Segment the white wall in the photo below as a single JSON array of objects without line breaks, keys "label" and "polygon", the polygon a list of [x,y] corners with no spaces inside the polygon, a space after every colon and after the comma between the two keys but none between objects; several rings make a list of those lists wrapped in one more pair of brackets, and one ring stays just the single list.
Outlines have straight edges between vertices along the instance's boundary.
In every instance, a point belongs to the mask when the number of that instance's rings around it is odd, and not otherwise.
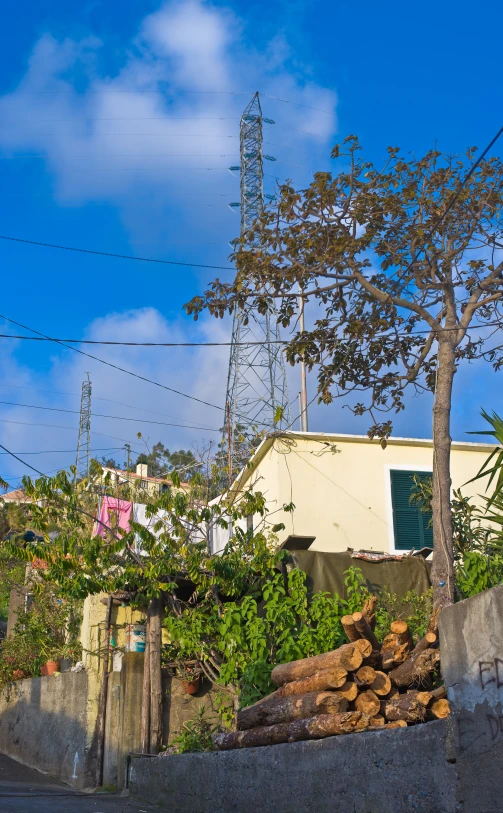
[{"label": "white wall", "polygon": [[[275,439],[272,446],[250,477],[255,489],[263,491],[268,499],[271,520],[285,523],[286,531],[279,534],[281,543],[290,534],[316,537],[311,550],[344,551],[349,547],[383,551],[394,551],[393,521],[391,507],[390,468],[432,471],[432,448],[428,442],[390,441],[384,451],[378,442],[359,438],[322,437],[314,435],[310,438],[292,435],[287,441]],[[476,444],[470,448],[465,445],[461,448],[454,446],[452,453],[452,469],[453,489],[463,486],[463,493],[472,496],[483,493],[485,485],[481,482],[465,486],[464,484],[476,474],[488,456],[488,447]],[[292,515],[278,509],[292,501],[296,507]]]}]

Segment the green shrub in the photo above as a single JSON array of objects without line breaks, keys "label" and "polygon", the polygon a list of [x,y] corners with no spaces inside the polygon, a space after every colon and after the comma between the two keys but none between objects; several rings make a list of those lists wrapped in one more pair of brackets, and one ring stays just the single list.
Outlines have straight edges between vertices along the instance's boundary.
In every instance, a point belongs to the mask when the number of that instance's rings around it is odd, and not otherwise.
[{"label": "green shrub", "polygon": [[209,751],[213,750],[212,734],[217,730],[217,726],[206,718],[206,709],[203,704],[199,709],[195,718],[184,723],[181,730],[177,734],[173,740],[173,744],[176,748],[178,753]]}]

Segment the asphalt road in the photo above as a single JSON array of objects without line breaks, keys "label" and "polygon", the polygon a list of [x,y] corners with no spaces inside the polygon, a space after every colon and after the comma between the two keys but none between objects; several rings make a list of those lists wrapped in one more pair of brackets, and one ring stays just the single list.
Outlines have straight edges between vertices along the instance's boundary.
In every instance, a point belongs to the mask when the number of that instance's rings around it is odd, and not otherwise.
[{"label": "asphalt road", "polygon": [[144,804],[119,796],[107,794],[82,794],[59,782],[22,765],[0,754],[0,813],[160,813],[159,808]]}]

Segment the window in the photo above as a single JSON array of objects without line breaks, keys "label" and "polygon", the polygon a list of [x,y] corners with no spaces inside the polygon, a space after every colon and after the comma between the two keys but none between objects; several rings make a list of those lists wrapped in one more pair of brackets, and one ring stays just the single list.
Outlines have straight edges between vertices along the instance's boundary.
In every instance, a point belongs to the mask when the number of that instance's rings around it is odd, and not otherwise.
[{"label": "window", "polygon": [[142,489],[146,489],[147,487],[147,481],[145,480],[141,480],[140,482],[140,486]]},{"label": "window", "polygon": [[411,505],[409,501],[414,484],[412,477],[416,475],[422,481],[432,477],[430,472],[419,472],[412,470],[390,470],[395,546],[396,550],[408,550],[412,548],[419,549],[425,547],[433,548],[433,534],[430,522],[432,512],[424,513],[415,505]]}]

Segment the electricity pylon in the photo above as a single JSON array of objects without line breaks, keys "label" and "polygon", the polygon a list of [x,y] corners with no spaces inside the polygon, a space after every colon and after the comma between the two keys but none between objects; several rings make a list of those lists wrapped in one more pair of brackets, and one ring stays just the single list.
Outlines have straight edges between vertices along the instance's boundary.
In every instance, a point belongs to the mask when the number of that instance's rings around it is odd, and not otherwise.
[{"label": "electricity pylon", "polygon": [[[246,441],[256,432],[269,431],[290,425],[290,414],[286,375],[278,322],[274,312],[263,315],[253,311],[247,312],[234,312],[226,398],[226,412],[227,426],[225,436],[228,457],[229,479],[239,470],[251,450]],[[263,154],[263,118],[258,91],[243,112],[240,123],[240,167],[230,167],[231,171],[240,169],[240,189],[241,237],[246,239],[247,232],[264,209],[263,159],[276,160]],[[284,410],[281,420],[275,423],[278,406]]]},{"label": "electricity pylon", "polygon": [[82,389],[78,441],[76,459],[76,470],[74,478],[74,482],[78,479],[87,478],[89,474],[91,445],[91,401],[92,387],[89,373],[86,373],[87,379],[82,382]]}]

